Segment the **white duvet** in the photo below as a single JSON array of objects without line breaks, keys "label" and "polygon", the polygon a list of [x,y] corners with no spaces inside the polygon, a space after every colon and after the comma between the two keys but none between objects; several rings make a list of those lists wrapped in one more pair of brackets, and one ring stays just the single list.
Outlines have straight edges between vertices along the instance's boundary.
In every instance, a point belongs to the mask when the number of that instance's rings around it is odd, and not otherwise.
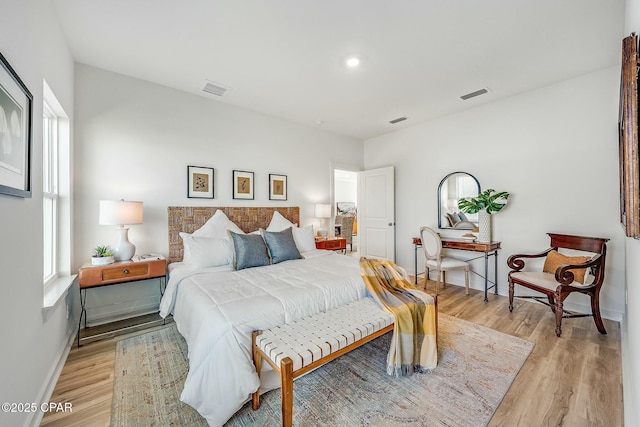
[{"label": "white duvet", "polygon": [[[181,397],[182,401],[193,407],[213,426],[221,426],[244,404],[260,383],[251,360],[251,331],[258,329],[266,329],[361,299],[365,294],[365,286],[361,278],[358,259],[326,251],[311,251],[303,254],[306,259],[288,261],[273,265],[230,272],[229,266],[211,268],[193,271],[184,266],[172,269],[170,279],[160,307],[163,318],[172,313],[178,329],[188,343],[189,371]],[[279,386],[279,380],[272,371],[264,371],[260,388],[269,389]]]}]

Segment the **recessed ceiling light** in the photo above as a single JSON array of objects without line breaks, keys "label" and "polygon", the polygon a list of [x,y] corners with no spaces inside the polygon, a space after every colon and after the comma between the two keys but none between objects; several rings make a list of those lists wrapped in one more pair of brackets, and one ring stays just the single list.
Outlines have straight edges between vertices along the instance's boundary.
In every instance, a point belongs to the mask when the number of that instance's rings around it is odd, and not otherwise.
[{"label": "recessed ceiling light", "polygon": [[353,68],[354,68],[360,65],[361,62],[359,58],[357,57],[354,56],[347,58],[345,62],[348,67]]}]

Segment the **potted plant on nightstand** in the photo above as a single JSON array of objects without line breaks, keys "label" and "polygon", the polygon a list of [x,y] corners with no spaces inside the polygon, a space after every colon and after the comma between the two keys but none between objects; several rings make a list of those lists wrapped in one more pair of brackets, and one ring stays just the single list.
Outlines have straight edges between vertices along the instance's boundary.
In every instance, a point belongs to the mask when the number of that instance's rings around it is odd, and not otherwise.
[{"label": "potted plant on nightstand", "polygon": [[459,200],[458,207],[462,212],[472,214],[478,213],[479,229],[478,241],[486,243],[491,241],[491,225],[490,218],[491,214],[501,211],[507,203],[508,198],[510,194],[507,192],[497,192],[492,189],[487,189],[479,194],[477,197],[463,198]]},{"label": "potted plant on nightstand", "polygon": [[92,256],[92,265],[97,266],[107,265],[114,262],[114,255],[110,248],[106,246],[98,246],[94,249],[94,253]]}]

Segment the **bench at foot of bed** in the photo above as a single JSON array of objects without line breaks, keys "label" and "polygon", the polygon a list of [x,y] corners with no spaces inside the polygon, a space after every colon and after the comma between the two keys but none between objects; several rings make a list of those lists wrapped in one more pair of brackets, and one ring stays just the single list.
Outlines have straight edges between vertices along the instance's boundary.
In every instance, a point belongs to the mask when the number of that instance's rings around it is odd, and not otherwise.
[{"label": "bench at foot of bed", "polygon": [[[291,427],[292,423],[293,391],[293,380],[378,337],[393,330],[394,320],[392,315],[384,311],[370,298],[364,299],[321,313],[264,331],[253,331],[253,358],[257,373],[260,377],[262,360],[266,360],[281,377],[282,421],[283,426]],[[255,411],[259,408],[259,389],[252,394],[252,406]]]}]

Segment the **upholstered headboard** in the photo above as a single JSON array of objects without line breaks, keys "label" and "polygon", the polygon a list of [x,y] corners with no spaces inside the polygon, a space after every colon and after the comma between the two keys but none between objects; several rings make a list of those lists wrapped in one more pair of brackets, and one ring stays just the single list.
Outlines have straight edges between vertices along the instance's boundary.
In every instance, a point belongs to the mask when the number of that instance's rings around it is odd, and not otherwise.
[{"label": "upholstered headboard", "polygon": [[274,211],[277,211],[294,224],[300,224],[299,207],[168,207],[168,214],[169,262],[177,262],[183,260],[183,242],[179,235],[180,232],[192,233],[201,227],[217,210],[221,210],[232,221],[245,232],[249,232],[268,227]]}]

